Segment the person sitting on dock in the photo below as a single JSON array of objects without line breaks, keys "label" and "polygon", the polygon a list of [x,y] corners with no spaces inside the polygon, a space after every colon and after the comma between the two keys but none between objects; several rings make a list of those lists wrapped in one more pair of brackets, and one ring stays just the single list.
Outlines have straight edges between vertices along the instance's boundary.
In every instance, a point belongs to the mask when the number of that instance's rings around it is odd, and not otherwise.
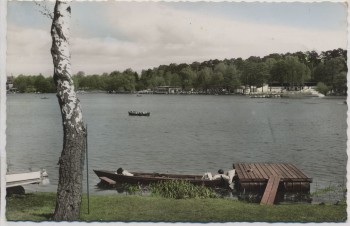
[{"label": "person sitting on dock", "polygon": [[224,174],[224,171],[221,169],[219,169],[218,172],[219,173],[212,178],[214,180],[221,179],[226,181],[231,189],[235,188],[234,187],[233,178],[235,175],[235,169],[230,170]]},{"label": "person sitting on dock", "polygon": [[229,171],[225,174],[223,170],[221,169],[219,169],[218,172],[218,174],[214,176],[209,172],[205,173],[202,178],[203,179],[215,180],[222,179],[226,181],[231,189],[233,189],[234,185],[233,180],[234,175],[235,177],[235,169],[233,169]]},{"label": "person sitting on dock", "polygon": [[222,179],[220,178],[227,180],[228,181],[229,180],[229,176],[224,174],[224,171],[221,169],[219,169],[218,172],[218,174],[213,177],[212,180],[213,180]]},{"label": "person sitting on dock", "polygon": [[125,170],[122,168],[118,168],[117,173],[118,174],[124,175],[127,176],[133,176],[133,174],[132,174],[126,170]]}]

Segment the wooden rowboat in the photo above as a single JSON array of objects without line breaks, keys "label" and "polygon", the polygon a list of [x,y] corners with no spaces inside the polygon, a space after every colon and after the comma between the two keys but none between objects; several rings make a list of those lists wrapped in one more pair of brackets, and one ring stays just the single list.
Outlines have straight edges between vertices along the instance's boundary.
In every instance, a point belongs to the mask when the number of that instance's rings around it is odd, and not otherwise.
[{"label": "wooden rowboat", "polygon": [[95,174],[102,180],[109,181],[113,181],[118,184],[126,183],[131,184],[137,184],[148,185],[152,183],[169,181],[174,180],[184,180],[196,185],[203,185],[209,187],[227,187],[227,182],[223,180],[219,179],[220,180],[214,180],[202,179],[202,175],[193,175],[173,174],[153,173],[149,173],[131,172],[134,176],[128,176],[119,174],[115,171],[99,170],[94,170]]},{"label": "wooden rowboat", "polygon": [[134,111],[130,111],[128,112],[129,116],[150,116],[150,112],[142,112]]}]

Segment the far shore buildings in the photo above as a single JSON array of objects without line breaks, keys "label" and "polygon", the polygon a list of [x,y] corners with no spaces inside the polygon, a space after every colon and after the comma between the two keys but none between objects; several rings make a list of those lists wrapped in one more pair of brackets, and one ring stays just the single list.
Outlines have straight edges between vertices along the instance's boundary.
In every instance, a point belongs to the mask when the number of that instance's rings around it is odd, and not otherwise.
[{"label": "far shore buildings", "polygon": [[202,94],[206,93],[209,94],[240,94],[244,95],[257,94],[279,94],[287,92],[313,93],[312,94],[316,93],[316,82],[307,82],[302,86],[291,86],[287,83],[275,83],[265,84],[261,87],[251,86],[241,86],[233,90],[228,90],[222,87],[211,87],[206,90],[196,90],[192,89],[184,91],[181,87],[171,86],[161,86],[155,87],[152,91],[150,90],[141,91],[138,93],[149,93],[151,92],[155,94],[184,94],[182,93],[191,94]]},{"label": "far shore buildings", "polygon": [[278,93],[289,92],[293,91],[293,92],[297,91],[302,92],[312,92],[316,90],[316,82],[305,82],[303,86],[292,86],[288,83],[279,83],[275,82],[273,83],[265,84],[261,87],[251,86],[243,86],[239,89],[240,93],[248,95],[252,93]]},{"label": "far shore buildings", "polygon": [[17,92],[17,88],[14,87],[13,82],[14,79],[13,76],[9,76],[7,77],[6,86],[6,91],[9,92]]},{"label": "far shore buildings", "polygon": [[155,94],[175,94],[181,92],[182,92],[182,88],[181,87],[173,86],[159,86],[155,88],[154,91]]}]

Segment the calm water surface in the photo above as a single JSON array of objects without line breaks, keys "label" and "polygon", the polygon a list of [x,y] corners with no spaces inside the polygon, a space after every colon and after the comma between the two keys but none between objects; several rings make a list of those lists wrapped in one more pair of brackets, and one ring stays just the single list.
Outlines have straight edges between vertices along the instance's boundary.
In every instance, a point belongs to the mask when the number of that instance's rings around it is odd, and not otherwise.
[{"label": "calm water surface", "polygon": [[[130,171],[187,173],[201,174],[208,171],[215,173],[219,168],[230,170],[234,162],[286,162],[293,163],[313,179],[312,189],[333,184],[344,184],[346,179],[346,165],[347,161],[346,148],[346,120],[347,106],[343,104],[343,100],[314,98],[306,99],[254,99],[238,96],[206,96],[144,95],[140,97],[128,95],[86,94],[79,96],[82,104],[84,119],[88,126],[89,168],[90,192],[99,193],[95,186],[100,181],[91,169],[109,169],[114,170],[121,167]],[[26,189],[44,191],[56,191],[58,179],[58,160],[62,146],[62,124],[57,99],[53,94],[16,94],[7,96],[7,160],[9,172],[20,172],[44,168],[48,171],[51,184],[47,186],[30,186]],[[151,117],[128,117],[128,110],[151,111]],[[41,99],[44,95],[49,99]]]}]

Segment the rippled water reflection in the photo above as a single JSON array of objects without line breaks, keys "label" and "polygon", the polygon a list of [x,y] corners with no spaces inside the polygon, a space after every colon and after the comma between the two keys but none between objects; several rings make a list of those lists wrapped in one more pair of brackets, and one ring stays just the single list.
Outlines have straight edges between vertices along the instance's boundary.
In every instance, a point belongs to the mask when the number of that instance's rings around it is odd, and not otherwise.
[{"label": "rippled water reflection", "polygon": [[[129,95],[87,94],[80,96],[85,121],[88,125],[89,165],[89,180],[92,192],[99,193],[95,186],[99,181],[91,169],[115,169],[122,167],[130,171],[188,173],[202,174],[207,171],[215,172],[220,168],[229,170],[234,162],[288,162],[294,164],[315,180],[312,189],[333,184],[344,184],[346,179],[346,165],[347,161],[346,148],[346,117],[347,107],[341,99],[322,99],[318,98],[302,99],[254,99],[238,96],[199,96],[147,95],[140,97]],[[50,191],[56,191],[58,174],[57,162],[62,148],[62,129],[58,104],[55,95],[16,94],[7,96],[7,159],[9,170],[14,172],[46,168],[49,174],[51,184],[47,186],[30,186],[28,189]],[[151,117],[128,117],[128,110],[151,111]],[[44,95],[50,99],[41,99]]]}]

